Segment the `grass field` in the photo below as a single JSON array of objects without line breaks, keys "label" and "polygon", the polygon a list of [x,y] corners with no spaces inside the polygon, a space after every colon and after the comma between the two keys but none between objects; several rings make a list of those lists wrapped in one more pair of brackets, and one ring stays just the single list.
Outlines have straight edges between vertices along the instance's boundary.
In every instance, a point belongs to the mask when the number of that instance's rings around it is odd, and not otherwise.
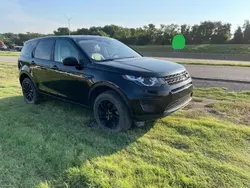
[{"label": "grass field", "polygon": [[0,51],[0,56],[19,56],[20,52],[16,52],[4,51]]},{"label": "grass field", "polygon": [[25,104],[22,98],[17,76],[17,67],[6,63],[0,63],[0,183],[1,187],[39,187],[43,188],[54,187],[64,188],[69,187],[144,187],[250,187],[250,104],[250,91],[238,92],[228,92],[222,88],[195,89],[193,102],[183,110],[163,119],[153,122],[149,122],[145,127],[132,129],[126,132],[112,135],[105,133],[96,127],[91,128],[86,125],[93,118],[92,113],[79,107],[53,100],[47,100],[36,106]]},{"label": "grass field", "polygon": [[[203,53],[213,53],[232,54],[250,54],[250,45],[248,44],[202,44],[200,45],[186,45],[184,49],[180,50],[180,52]],[[164,45],[166,46],[158,45],[147,45],[145,46],[130,46],[132,47],[140,52],[170,52],[174,51],[171,46],[172,45]]]}]

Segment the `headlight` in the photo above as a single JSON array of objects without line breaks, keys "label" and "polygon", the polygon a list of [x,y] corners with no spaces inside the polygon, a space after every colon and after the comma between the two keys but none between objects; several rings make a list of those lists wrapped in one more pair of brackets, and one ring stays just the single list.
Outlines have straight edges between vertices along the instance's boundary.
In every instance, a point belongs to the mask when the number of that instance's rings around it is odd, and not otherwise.
[{"label": "headlight", "polygon": [[124,79],[132,81],[140,85],[145,86],[151,87],[156,86],[161,86],[163,84],[160,79],[159,79],[155,77],[140,77],[128,75],[123,75],[123,77]]}]

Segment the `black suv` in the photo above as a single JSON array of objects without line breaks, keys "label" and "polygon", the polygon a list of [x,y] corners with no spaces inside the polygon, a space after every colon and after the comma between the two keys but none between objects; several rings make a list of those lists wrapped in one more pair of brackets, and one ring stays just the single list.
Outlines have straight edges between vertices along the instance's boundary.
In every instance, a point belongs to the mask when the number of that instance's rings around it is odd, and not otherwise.
[{"label": "black suv", "polygon": [[182,65],[171,62],[141,56],[140,54],[117,40],[110,38],[98,36],[56,36],[54,37],[46,37],[30,40],[25,43],[18,60],[18,66],[20,73],[20,81],[25,101],[29,104],[33,104],[38,103],[40,96],[50,96],[76,103],[93,108],[95,118],[99,126],[114,132],[126,130],[130,128],[133,121],[144,121],[166,116],[185,106],[191,100],[193,87],[191,77]]}]

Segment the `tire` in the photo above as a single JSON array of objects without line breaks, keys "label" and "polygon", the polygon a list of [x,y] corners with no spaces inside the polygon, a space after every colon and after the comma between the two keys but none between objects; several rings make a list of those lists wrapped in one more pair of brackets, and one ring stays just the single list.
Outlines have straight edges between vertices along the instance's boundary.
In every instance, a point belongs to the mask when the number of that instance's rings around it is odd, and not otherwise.
[{"label": "tire", "polygon": [[[25,102],[28,104],[38,104],[39,102],[39,95],[36,88],[30,78],[25,78],[22,82],[22,90]],[[31,93],[29,94],[28,95],[28,91],[29,89]]]},{"label": "tire", "polygon": [[[96,100],[94,102],[93,108],[94,112],[94,116],[98,125],[105,130],[111,132],[119,132],[128,130],[131,126],[132,124],[132,120],[129,112],[128,107],[124,102],[123,100],[116,92],[112,91],[107,91],[97,96]],[[107,120],[107,118],[103,118],[103,110],[103,106],[106,106],[110,111],[113,115],[111,115],[111,118]],[[111,106],[112,103],[115,106],[110,108],[108,106]],[[115,121],[114,122],[110,119],[115,119]],[[113,125],[111,127],[110,123],[111,124]],[[103,104],[107,103],[106,104],[106,105]],[[116,110],[113,109],[116,108]]]}]

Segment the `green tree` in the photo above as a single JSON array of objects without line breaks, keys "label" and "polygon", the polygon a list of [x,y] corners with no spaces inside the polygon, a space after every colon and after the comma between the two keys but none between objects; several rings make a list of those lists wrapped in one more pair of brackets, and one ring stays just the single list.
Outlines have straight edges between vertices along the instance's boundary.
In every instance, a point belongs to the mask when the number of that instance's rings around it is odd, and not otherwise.
[{"label": "green tree", "polygon": [[242,30],[240,26],[239,25],[236,31],[235,30],[233,41],[232,39],[233,43],[238,44],[244,43],[243,42],[244,39]]},{"label": "green tree", "polygon": [[184,24],[182,25],[181,26],[181,34],[185,37],[186,41],[187,45],[188,44],[192,43],[192,39],[190,33],[191,35],[191,29],[189,25]]},{"label": "green tree", "polygon": [[250,25],[249,20],[246,20],[243,27],[244,29],[243,36],[244,34],[244,43],[250,43]]},{"label": "green tree", "polygon": [[92,35],[107,36],[108,36],[103,30],[102,32],[102,27],[90,27],[89,30],[89,34]]},{"label": "green tree", "polygon": [[[221,44],[226,43],[230,40],[231,36],[231,24],[227,23],[223,23],[219,21],[215,22],[209,21],[204,21],[199,24],[191,26],[185,24],[181,25],[171,24],[167,25],[161,24],[158,29],[154,24],[149,24],[145,26],[136,28],[129,28],[123,27],[116,25],[108,25],[101,27],[80,28],[75,31],[70,32],[75,35],[93,35],[108,36],[119,40],[127,44],[132,45],[145,45],[149,44],[166,45],[171,45],[173,37],[177,34],[182,34],[185,38],[187,44],[193,44],[212,43]],[[23,45],[23,42],[33,38],[39,37],[44,35],[37,33],[21,33],[17,34],[9,33],[5,33],[1,35],[2,40],[7,44],[12,44]],[[245,21],[243,31],[238,28],[234,34],[234,39],[231,41],[235,43],[240,43],[242,39],[242,32],[243,34],[243,43],[250,43],[250,25],[249,21]],[[51,35],[68,35],[70,30],[66,27],[58,27]]]},{"label": "green tree", "polygon": [[212,35],[213,35],[216,28],[216,24],[215,22],[207,21],[203,21],[205,22],[201,22],[199,30],[201,33],[201,37],[202,43],[209,43],[211,39]]},{"label": "green tree", "polygon": [[107,25],[102,28],[103,32],[104,32],[110,36],[111,37],[115,37],[116,35],[116,33],[119,29],[119,27],[115,25]]},{"label": "green tree", "polygon": [[1,34],[0,35],[0,46],[1,48],[4,44],[5,36]]},{"label": "green tree", "polygon": [[61,27],[59,28],[55,31],[54,32],[55,35],[69,35],[69,29],[66,27]]},{"label": "green tree", "polygon": [[79,28],[81,29],[77,29],[77,31],[73,31],[72,34],[75,35],[89,35],[89,29],[85,28]]},{"label": "green tree", "polygon": [[192,43],[193,44],[201,44],[202,42],[201,28],[200,26],[196,24],[197,25],[193,25],[191,30],[190,35]]},{"label": "green tree", "polygon": [[11,46],[9,45],[14,45],[18,39],[18,34],[10,33],[4,33],[3,35],[5,38],[5,44]]},{"label": "green tree", "polygon": [[[8,38],[2,34],[0,34],[0,39],[1,43],[2,43],[7,44],[9,40],[9,38]],[[4,44],[2,44],[2,45],[3,45]]]},{"label": "green tree", "polygon": [[218,44],[222,44],[228,42],[231,37],[231,24],[227,23],[223,24],[220,22],[216,22],[215,25],[216,26],[214,32],[214,33],[211,38],[211,43]]},{"label": "green tree", "polygon": [[18,37],[15,43],[17,44],[15,45],[20,45],[21,47],[24,43],[24,42],[29,40],[32,39],[40,37],[45,36],[45,35],[37,33],[32,33],[29,32],[25,33],[20,33],[19,32]]}]

